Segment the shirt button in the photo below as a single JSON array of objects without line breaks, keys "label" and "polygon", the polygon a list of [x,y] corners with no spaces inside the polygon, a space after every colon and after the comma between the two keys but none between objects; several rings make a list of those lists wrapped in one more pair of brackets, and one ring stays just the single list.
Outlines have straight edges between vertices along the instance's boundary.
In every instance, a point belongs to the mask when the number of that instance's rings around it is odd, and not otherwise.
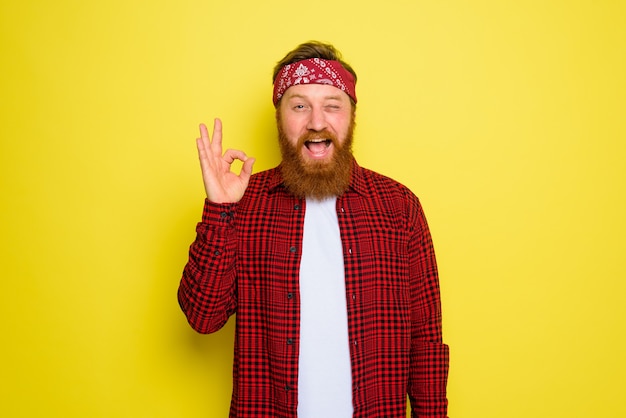
[{"label": "shirt button", "polygon": [[296,247],[294,246],[293,246],[290,248],[290,252],[293,253],[297,252],[296,251]]},{"label": "shirt button", "polygon": [[290,391],[291,390],[291,386],[287,385],[286,384],[285,389],[286,391]]},{"label": "shirt button", "polygon": [[289,292],[287,295],[288,300],[289,299],[292,299],[293,297],[293,293]]},{"label": "shirt button", "polygon": [[293,339],[292,338],[288,338],[287,340],[287,344],[290,345],[294,344],[293,343]]},{"label": "shirt button", "polygon": [[300,206],[301,205],[298,204],[294,205],[294,209],[297,210],[301,209],[300,208]]},{"label": "shirt button", "polygon": [[214,253],[215,256],[217,256],[221,255],[221,252],[218,250],[217,249]]},{"label": "shirt button", "polygon": [[225,218],[227,217],[227,213],[225,212],[221,212],[220,215],[221,218]]}]

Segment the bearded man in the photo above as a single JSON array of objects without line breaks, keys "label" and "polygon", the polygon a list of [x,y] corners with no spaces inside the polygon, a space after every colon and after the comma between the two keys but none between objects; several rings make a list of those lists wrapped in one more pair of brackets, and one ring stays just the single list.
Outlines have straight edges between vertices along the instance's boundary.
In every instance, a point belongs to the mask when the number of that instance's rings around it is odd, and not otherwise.
[{"label": "bearded man", "polygon": [[[207,198],[178,291],[179,303],[191,326],[200,333],[216,332],[236,313],[231,417],[398,418],[406,416],[408,394],[412,417],[447,417],[446,389],[449,359],[448,348],[442,341],[439,281],[431,237],[420,202],[408,188],[389,178],[359,166],[352,153],[356,103],[356,74],[332,45],[308,41],[287,54],[275,67],[273,95],[282,160],[278,167],[252,175],[253,159],[240,150],[222,151],[222,125],[216,118],[211,136],[202,124],[197,144]],[[240,173],[230,171],[234,160],[244,161]]]}]

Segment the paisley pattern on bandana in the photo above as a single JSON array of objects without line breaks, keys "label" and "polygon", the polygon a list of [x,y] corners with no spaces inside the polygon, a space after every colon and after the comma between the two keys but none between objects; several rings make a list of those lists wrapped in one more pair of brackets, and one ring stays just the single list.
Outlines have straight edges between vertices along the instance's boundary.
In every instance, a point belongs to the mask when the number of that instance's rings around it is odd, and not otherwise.
[{"label": "paisley pattern on bandana", "polygon": [[355,88],[355,83],[353,75],[342,66],[338,61],[326,60],[319,58],[312,58],[285,65],[279,72],[274,82],[273,102],[276,107],[287,89],[295,85],[308,84],[322,84],[331,85],[343,91],[350,96],[355,103],[357,102]]}]

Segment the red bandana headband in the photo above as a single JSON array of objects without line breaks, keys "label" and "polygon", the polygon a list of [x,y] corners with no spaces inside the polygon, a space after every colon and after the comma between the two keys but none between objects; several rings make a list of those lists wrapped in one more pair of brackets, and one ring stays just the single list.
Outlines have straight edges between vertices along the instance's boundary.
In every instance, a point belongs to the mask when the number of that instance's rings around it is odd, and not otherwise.
[{"label": "red bandana headband", "polygon": [[276,106],[284,94],[287,89],[295,85],[310,84],[322,84],[331,85],[345,92],[356,104],[357,100],[356,97],[354,76],[348,71],[337,61],[318,58],[312,58],[285,65],[279,72],[274,82],[273,99],[274,106]]}]

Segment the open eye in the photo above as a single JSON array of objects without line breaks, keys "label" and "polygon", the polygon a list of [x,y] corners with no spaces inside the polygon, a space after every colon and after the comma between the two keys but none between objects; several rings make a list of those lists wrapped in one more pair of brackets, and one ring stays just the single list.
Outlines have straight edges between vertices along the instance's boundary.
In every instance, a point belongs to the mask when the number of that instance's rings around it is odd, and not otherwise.
[{"label": "open eye", "polygon": [[293,110],[298,111],[302,111],[306,109],[306,106],[304,104],[298,103],[299,104],[294,104],[292,107]]}]

